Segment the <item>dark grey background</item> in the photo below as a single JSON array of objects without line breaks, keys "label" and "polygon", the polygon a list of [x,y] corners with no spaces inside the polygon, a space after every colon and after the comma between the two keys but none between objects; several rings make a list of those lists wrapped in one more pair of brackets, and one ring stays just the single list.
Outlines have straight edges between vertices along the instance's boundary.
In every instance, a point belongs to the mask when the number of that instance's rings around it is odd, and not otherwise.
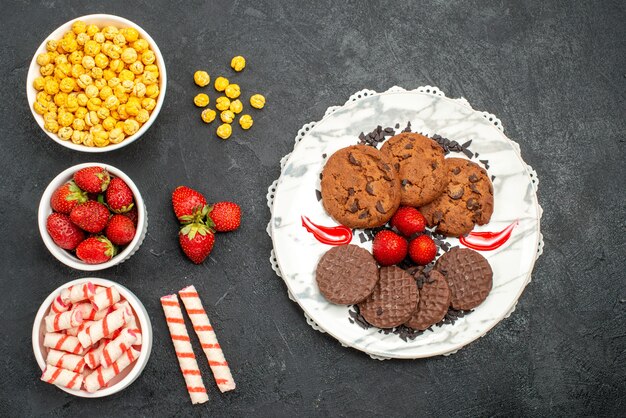
[{"label": "dark grey background", "polygon": [[[40,3],[2,1],[0,53],[1,222],[1,271],[0,410],[2,415],[99,416],[218,416],[269,415],[457,416],[622,415],[626,409],[626,239],[625,133],[626,129],[626,10],[624,2],[480,1],[390,2],[146,1],[93,3],[51,0]],[[524,159],[538,171],[546,248],[513,315],[484,337],[452,356],[412,361],[376,361],[310,328],[267,262],[272,243],[264,231],[270,214],[265,201],[266,188],[279,174],[278,160],[291,150],[295,133],[304,123],[320,119],[328,106],[343,103],[350,94],[365,87],[381,91],[395,85],[411,88],[428,84],[438,86],[450,97],[464,96],[477,108],[499,115],[509,137],[519,142]],[[126,284],[144,302],[154,324],[154,346],[150,360],[141,377],[121,394],[98,400],[78,399],[38,380],[40,373],[31,350],[31,327],[37,308],[53,288],[86,274],[65,267],[50,255],[38,234],[36,214],[40,196],[50,180],[69,165],[97,160],[121,168],[136,182],[146,202],[150,220],[147,237],[139,252],[123,265],[96,274]],[[159,118],[141,140],[119,151],[94,156],[73,152],[54,144],[34,122],[25,97],[26,72],[34,51],[50,32],[70,18],[97,12],[116,14],[133,20],[149,32],[161,48],[168,69],[168,90]],[[201,406],[190,406],[159,304],[159,297],[191,283],[199,288],[239,385],[235,393],[219,394],[206,367],[202,366],[211,401]],[[210,200],[233,199],[241,204],[245,215],[239,232],[219,236],[210,258],[200,267],[187,262],[177,246],[177,225],[170,206],[170,192],[181,183],[202,190]],[[191,80],[195,69],[207,69],[213,78],[221,73],[240,83],[245,94],[260,91],[267,97],[267,109],[253,113],[256,125],[246,134],[237,129],[230,141],[217,140],[211,128],[201,123],[192,99],[198,90]],[[228,66],[231,56],[243,54],[249,62],[245,72],[234,76]]]}]

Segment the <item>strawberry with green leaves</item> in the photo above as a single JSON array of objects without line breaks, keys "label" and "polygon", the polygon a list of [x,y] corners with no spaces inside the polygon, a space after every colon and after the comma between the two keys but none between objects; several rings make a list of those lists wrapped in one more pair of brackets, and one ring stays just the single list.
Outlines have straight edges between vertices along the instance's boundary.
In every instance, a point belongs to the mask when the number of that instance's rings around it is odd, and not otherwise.
[{"label": "strawberry with green leaves", "polygon": [[233,231],[239,228],[241,221],[241,208],[236,204],[232,202],[217,202],[209,209],[208,216],[212,222],[216,231],[219,232],[226,232]]},{"label": "strawberry with green leaves", "polygon": [[46,224],[46,228],[53,241],[60,247],[67,250],[74,250],[85,238],[85,234],[79,227],[72,223],[68,215],[60,213],[53,213],[48,216]]},{"label": "strawberry with green leaves", "polygon": [[82,169],[73,174],[73,180],[79,188],[89,193],[100,193],[105,192],[110,182],[110,176],[106,169],[99,166],[90,166]]},{"label": "strawberry with green leaves", "polygon": [[111,179],[105,195],[106,202],[110,210],[115,213],[126,213],[134,207],[133,196],[132,190],[130,188],[122,179],[116,177],[116,178]]},{"label": "strawberry with green leaves", "polygon": [[131,219],[121,214],[114,214],[109,220],[105,230],[105,236],[115,245],[121,246],[129,244],[134,238],[136,231],[135,225]]},{"label": "strawberry with green leaves", "polygon": [[193,222],[183,226],[179,233],[179,242],[182,249],[185,254],[193,263],[198,264],[202,263],[211,252],[214,245],[215,239],[214,233],[212,231],[208,226],[202,223]]},{"label": "strawberry with green leaves", "polygon": [[50,200],[50,204],[53,210],[53,211],[68,215],[69,215],[72,209],[79,204],[88,201],[87,194],[76,185],[74,181],[67,182],[55,190],[52,195]]},{"label": "strawberry with green leaves", "polygon": [[110,213],[106,206],[102,203],[90,200],[73,208],[70,214],[70,218],[72,222],[85,231],[92,233],[99,233],[106,227]]},{"label": "strawberry with green leaves", "polygon": [[100,264],[108,261],[117,254],[117,248],[112,244],[110,240],[103,236],[95,236],[86,239],[80,243],[76,249],[76,255],[79,259],[88,264]]},{"label": "strawberry with green leaves", "polygon": [[206,205],[207,203],[205,197],[200,193],[186,186],[178,186],[172,194],[172,205],[176,216],[181,223],[185,224],[204,221],[203,219],[207,212]]}]

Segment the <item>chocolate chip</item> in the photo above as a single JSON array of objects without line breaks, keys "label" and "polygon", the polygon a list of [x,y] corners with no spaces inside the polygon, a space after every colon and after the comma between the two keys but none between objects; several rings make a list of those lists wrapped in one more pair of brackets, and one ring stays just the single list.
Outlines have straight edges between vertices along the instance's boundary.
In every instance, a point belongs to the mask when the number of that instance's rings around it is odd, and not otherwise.
[{"label": "chocolate chip", "polygon": [[374,192],[372,184],[368,182],[366,185],[366,190],[368,194],[373,195],[374,195]]},{"label": "chocolate chip", "polygon": [[414,147],[413,143],[410,143],[410,142],[406,144],[404,148],[405,149],[413,149]]},{"label": "chocolate chip", "polygon": [[475,184],[474,183],[470,183],[469,187],[472,192],[479,194],[481,194],[479,190]]},{"label": "chocolate chip", "polygon": [[461,147],[466,148],[470,146],[472,142],[472,139],[470,139],[470,140],[462,144]]},{"label": "chocolate chip", "polygon": [[394,168],[397,170],[395,171],[399,171],[400,165],[399,163],[394,163]]},{"label": "chocolate chip", "polygon": [[458,175],[460,173],[461,169],[458,167],[454,167],[453,171],[452,169],[453,174]]},{"label": "chocolate chip", "polygon": [[383,130],[387,133],[394,133],[394,129],[390,127],[388,127]]},{"label": "chocolate chip", "polygon": [[438,166],[437,162],[433,161],[432,163],[431,161],[431,166],[433,170],[437,169],[438,167]]},{"label": "chocolate chip", "polygon": [[399,129],[400,125],[401,124],[397,123],[396,122],[395,129]]},{"label": "chocolate chip", "polygon": [[316,197],[318,201],[321,201],[322,198],[321,193],[320,191],[316,189],[315,191]]},{"label": "chocolate chip", "polygon": [[351,196],[355,194],[355,192],[354,188],[350,187],[349,189],[348,187],[348,192],[349,196]]},{"label": "chocolate chip", "polygon": [[356,159],[351,152],[350,154],[349,152],[349,160],[351,164],[359,166],[362,165]]},{"label": "chocolate chip", "polygon": [[384,170],[387,171],[391,171],[391,166],[390,168],[389,164],[385,163],[382,164]]},{"label": "chocolate chip", "polygon": [[452,186],[448,188],[447,193],[450,198],[454,200],[457,200],[461,198],[464,194],[464,187],[461,185],[455,185],[457,186]]},{"label": "chocolate chip", "polygon": [[410,154],[406,153],[408,154],[404,154],[400,157],[403,159],[407,159],[411,157],[411,154]]},{"label": "chocolate chip", "polygon": [[469,198],[466,203],[466,205],[467,209],[472,210],[472,211],[479,208],[480,205],[479,204],[477,200],[473,198]]},{"label": "chocolate chip", "polygon": [[386,212],[381,202],[382,201],[377,201],[376,204],[376,208],[381,214],[385,214]]},{"label": "chocolate chip", "polygon": [[366,209],[359,215],[359,219],[363,219],[368,218],[371,216],[369,212],[370,211]]},{"label": "chocolate chip", "polygon": [[383,178],[387,181],[391,181],[393,180],[389,175],[385,173],[383,176]]},{"label": "chocolate chip", "polygon": [[363,132],[362,131],[359,135],[359,139],[364,142],[366,141],[366,140],[365,136]]},{"label": "chocolate chip", "polygon": [[323,173],[320,173],[319,178],[321,181],[323,178]]},{"label": "chocolate chip", "polygon": [[381,316],[383,314],[384,310],[383,311],[382,307],[378,307],[376,311],[376,315],[379,316]]},{"label": "chocolate chip", "polygon": [[468,178],[468,179],[471,183],[475,183],[479,181],[479,177],[474,173],[472,173]]},{"label": "chocolate chip", "polygon": [[468,158],[472,158],[474,154],[469,150],[467,149],[463,149],[463,151],[462,151]]},{"label": "chocolate chip", "polygon": [[358,204],[358,200],[355,200],[352,204],[348,210],[352,213],[356,213],[359,209]]},{"label": "chocolate chip", "polygon": [[410,183],[408,179],[402,179],[401,182],[401,186],[404,187],[408,184]]}]

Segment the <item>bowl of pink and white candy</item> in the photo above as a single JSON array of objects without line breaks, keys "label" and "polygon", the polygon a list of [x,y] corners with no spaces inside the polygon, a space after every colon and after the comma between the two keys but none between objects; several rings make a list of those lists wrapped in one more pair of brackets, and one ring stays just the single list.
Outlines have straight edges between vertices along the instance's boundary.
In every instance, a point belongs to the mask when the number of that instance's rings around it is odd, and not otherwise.
[{"label": "bowl of pink and white candy", "polygon": [[152,347],[152,327],[144,306],[134,294],[124,286],[105,279],[95,278],[85,278],[72,281],[58,288],[48,296],[41,306],[36,316],[32,333],[33,350],[38,364],[42,371],[41,380],[55,385],[66,392],[81,397],[104,397],[121,391],[138,378],[147,363]]}]

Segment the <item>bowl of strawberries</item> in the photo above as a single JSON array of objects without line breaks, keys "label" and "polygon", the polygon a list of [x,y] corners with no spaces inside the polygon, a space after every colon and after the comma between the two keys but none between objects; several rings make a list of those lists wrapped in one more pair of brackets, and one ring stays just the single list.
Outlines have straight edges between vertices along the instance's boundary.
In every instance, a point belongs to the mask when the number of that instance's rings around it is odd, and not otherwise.
[{"label": "bowl of strawberries", "polygon": [[144,202],[134,182],[122,171],[110,165],[98,163],[85,163],[68,168],[52,180],[44,192],[39,205],[38,220],[40,233],[47,248],[58,260],[68,266],[79,270],[90,271],[102,270],[124,262],[138,250],[144,240],[147,229],[147,215]]}]

